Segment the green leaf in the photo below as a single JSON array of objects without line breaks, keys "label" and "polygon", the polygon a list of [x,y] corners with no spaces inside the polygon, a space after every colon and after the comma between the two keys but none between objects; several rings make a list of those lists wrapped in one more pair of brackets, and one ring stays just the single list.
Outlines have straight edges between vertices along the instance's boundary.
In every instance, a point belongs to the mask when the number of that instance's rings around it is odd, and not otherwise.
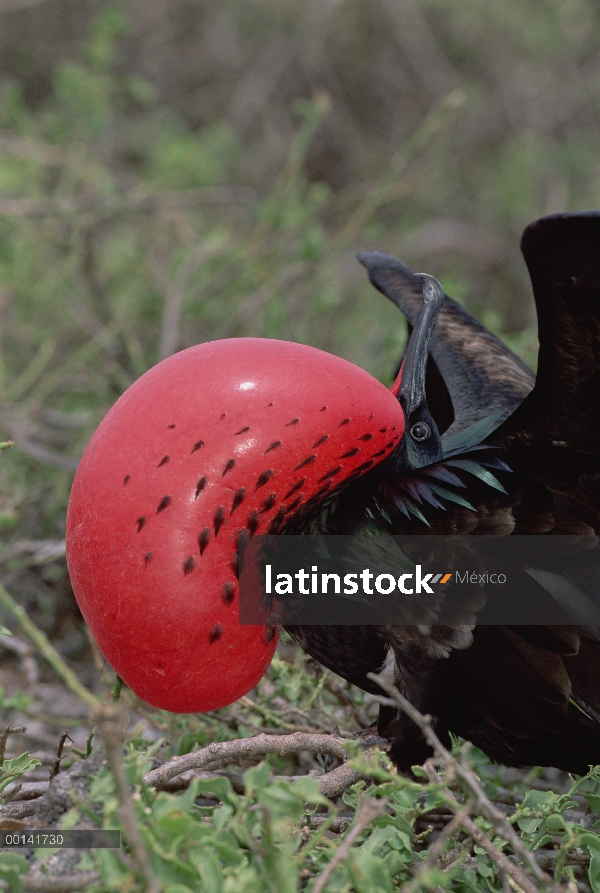
[{"label": "green leaf", "polygon": [[526,795],[520,808],[527,808],[533,810],[543,810],[551,801],[559,799],[560,796],[551,791],[541,791],[533,789],[529,791]]},{"label": "green leaf", "polygon": [[462,871],[462,878],[464,882],[468,889],[472,891],[472,893],[481,893],[481,884],[479,880],[476,872],[471,869],[466,869]]},{"label": "green leaf", "polygon": [[195,779],[193,797],[189,798],[189,804],[186,808],[191,809],[195,798],[200,794],[206,792],[214,793],[221,801],[235,807],[239,801],[239,797],[234,791],[231,783],[229,779],[225,777],[216,776],[213,778],[199,779]]},{"label": "green leaf", "polygon": [[329,806],[331,802],[320,793],[320,787],[318,778],[310,776],[306,776],[296,779],[290,783],[291,790],[304,801],[311,804]]},{"label": "green leaf", "polygon": [[102,881],[107,887],[118,889],[122,887],[131,876],[130,872],[126,869],[116,853],[108,849],[96,849],[94,853]]},{"label": "green leaf", "polygon": [[2,861],[1,863],[2,867],[8,867],[20,873],[26,873],[29,869],[29,862],[25,857],[20,854],[11,852],[4,852],[2,855]]},{"label": "green leaf", "polygon": [[587,852],[590,857],[589,874],[589,882],[593,893],[600,893],[600,836],[591,832],[584,832],[579,839],[579,845]]},{"label": "green leaf", "polygon": [[394,801],[404,810],[412,809],[419,800],[421,793],[420,789],[415,787],[414,789],[406,788],[399,790],[396,789],[395,783],[392,787],[390,784],[390,794]]},{"label": "green leaf", "polygon": [[256,767],[252,767],[244,772],[243,776],[247,797],[252,798],[261,790],[265,788],[269,785],[271,777],[271,770],[269,764],[265,762]]},{"label": "green leaf", "polygon": [[21,777],[27,771],[37,766],[42,765],[40,761],[32,757],[26,752],[18,757],[6,760],[0,765],[0,791],[2,791],[13,781]]},{"label": "green leaf", "polygon": [[582,796],[586,799],[588,803],[594,812],[600,815],[600,795],[587,792],[581,791]]},{"label": "green leaf", "polygon": [[433,788],[428,791],[423,808],[425,812],[442,807],[446,803],[443,791],[438,788]]},{"label": "green leaf", "polygon": [[600,893],[600,849],[593,848],[590,852],[590,863],[588,871],[588,875],[590,886],[593,892],[594,893]]},{"label": "green leaf", "polygon": [[14,637],[13,636],[12,632],[8,629],[2,626],[0,626],[0,634],[5,635],[10,637]]},{"label": "green leaf", "polygon": [[202,850],[196,848],[188,850],[188,858],[190,862],[196,870],[202,883],[201,889],[209,891],[212,893],[221,893],[223,886],[223,873],[220,865],[215,855],[206,849]]},{"label": "green leaf", "polygon": [[535,832],[540,825],[542,821],[541,817],[536,818],[529,818],[519,819],[517,824],[521,831],[522,831],[526,834],[531,834]]},{"label": "green leaf", "polygon": [[552,835],[544,833],[536,839],[535,842],[530,845],[532,850],[536,850],[540,848],[545,846],[553,840]]},{"label": "green leaf", "polygon": [[479,875],[485,878],[490,878],[494,877],[495,873],[493,869],[489,864],[489,862],[485,859],[480,857],[478,860],[478,864],[477,869]]},{"label": "green leaf", "polygon": [[393,889],[392,879],[384,867],[380,859],[370,853],[363,846],[359,848],[353,848],[351,857],[346,866],[351,877],[357,893],[392,893]]},{"label": "green leaf", "polygon": [[545,822],[545,827],[548,831],[553,833],[567,829],[565,821],[563,817],[560,813],[554,813],[547,818]]},{"label": "green leaf", "polygon": [[7,882],[10,893],[22,893],[23,889],[23,883],[18,873],[0,864],[0,877]]},{"label": "green leaf", "polygon": [[41,761],[30,756],[28,752],[25,752],[17,757],[5,760],[1,767],[4,772],[9,772],[12,774],[23,774],[24,772],[41,765]]}]

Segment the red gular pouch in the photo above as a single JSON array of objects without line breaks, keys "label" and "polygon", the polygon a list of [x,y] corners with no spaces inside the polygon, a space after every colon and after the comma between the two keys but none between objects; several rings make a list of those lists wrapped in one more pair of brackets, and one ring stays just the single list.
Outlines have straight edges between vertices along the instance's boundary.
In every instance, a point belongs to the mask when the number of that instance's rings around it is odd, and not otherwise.
[{"label": "red gular pouch", "polygon": [[238,536],[276,532],[311,500],[315,505],[390,457],[403,441],[406,411],[401,400],[368,373],[345,360],[309,346],[276,340],[241,338],[204,343],[175,354],[148,371],[126,391],[107,414],[87,446],[74,480],[67,517],[67,558],[73,589],[83,615],[105,659],[136,694],[154,706],[176,712],[205,712],[230,704],[254,687],[273,657],[278,632],[266,622],[253,626],[239,625]]}]

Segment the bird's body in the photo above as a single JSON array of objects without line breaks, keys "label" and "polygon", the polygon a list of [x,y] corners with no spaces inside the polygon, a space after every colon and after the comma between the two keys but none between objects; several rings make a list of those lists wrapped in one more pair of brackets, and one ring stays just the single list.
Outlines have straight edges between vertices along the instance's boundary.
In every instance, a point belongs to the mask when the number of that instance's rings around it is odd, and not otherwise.
[{"label": "bird's body", "polygon": [[[540,347],[537,379],[506,347],[449,298],[441,311],[443,289],[430,275],[412,273],[397,260],[373,252],[361,256],[373,283],[405,311],[413,328],[400,373],[391,392],[358,367],[314,348],[266,339],[231,339],[198,345],[163,361],[135,382],[109,412],[88,444],[74,481],[67,520],[67,554],[74,591],[103,653],[126,683],[153,705],[176,711],[211,710],[234,701],[254,685],[272,657],[276,635],[273,618],[261,602],[260,576],[253,575],[260,615],[246,626],[239,622],[245,542],[259,534],[352,534],[358,554],[377,554],[406,568],[407,555],[399,554],[394,535],[439,534],[455,550],[463,533],[469,542],[518,543],[512,535],[540,535],[559,554],[565,534],[587,549],[600,529],[600,213],[546,217],[525,230],[522,246],[532,279],[538,314]],[[470,739],[495,759],[510,764],[548,764],[580,773],[600,761],[600,560],[586,553],[588,576],[541,567],[527,550],[514,564],[509,597],[527,602],[530,597],[552,608],[537,625],[477,624],[495,600],[486,583],[459,597],[457,621],[445,622],[435,607],[417,604],[425,616],[363,626],[292,626],[291,633],[315,659],[368,691],[378,691],[368,674],[382,672],[420,709],[431,714],[442,738],[452,732]],[[429,754],[419,731],[406,717],[383,708],[378,731],[392,740],[391,757],[403,771]]]},{"label": "bird's body", "polygon": [[[506,348],[454,302],[445,303],[432,340],[429,380],[438,387],[437,396],[427,393],[433,415],[446,430],[443,460],[421,467],[400,466],[391,459],[349,487],[316,514],[290,520],[284,532],[405,534],[486,535],[577,535],[589,541],[600,532],[600,213],[546,217],[526,229],[521,246],[531,275],[538,314],[540,348],[537,378]],[[439,735],[448,738],[449,731],[472,741],[495,760],[512,765],[551,765],[581,774],[600,761],[600,628],[580,622],[576,625],[450,627],[445,626],[293,627],[289,631],[314,658],[366,691],[378,690],[366,674],[383,671],[420,710],[432,715]],[[374,284],[403,309],[414,324],[421,280],[392,258],[372,253],[361,256]],[[391,757],[402,771],[430,755],[420,733],[408,718],[386,707],[381,710],[378,729],[392,741]],[[571,579],[573,598],[600,605],[600,560],[597,574],[583,587]],[[501,487],[492,486],[486,472],[492,472]]]}]

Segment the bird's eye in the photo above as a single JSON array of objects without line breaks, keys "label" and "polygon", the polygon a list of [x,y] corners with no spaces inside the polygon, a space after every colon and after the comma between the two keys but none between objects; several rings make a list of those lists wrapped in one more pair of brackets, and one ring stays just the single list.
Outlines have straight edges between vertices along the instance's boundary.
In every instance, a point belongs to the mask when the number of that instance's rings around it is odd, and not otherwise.
[{"label": "bird's eye", "polygon": [[425,423],[421,422],[422,423],[417,423],[410,428],[410,433],[413,439],[418,442],[421,442],[425,440],[430,437],[431,431],[429,426]]}]

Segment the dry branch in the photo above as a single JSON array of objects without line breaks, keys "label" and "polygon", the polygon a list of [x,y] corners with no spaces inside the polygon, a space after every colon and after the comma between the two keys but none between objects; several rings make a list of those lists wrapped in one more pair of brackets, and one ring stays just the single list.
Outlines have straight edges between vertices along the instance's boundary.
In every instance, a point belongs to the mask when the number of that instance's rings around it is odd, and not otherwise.
[{"label": "dry branch", "polygon": [[[539,893],[540,888],[554,891],[563,890],[540,867],[533,853],[526,848],[504,816],[494,805],[485,794],[474,773],[454,759],[441,742],[433,730],[431,717],[420,713],[400,692],[383,677],[375,674],[368,674],[390,697],[377,699],[382,703],[400,708],[413,720],[434,752],[436,758],[454,778],[458,779],[481,813],[491,824],[495,832],[509,844],[515,853],[525,864],[535,881],[494,845],[484,832],[479,829],[468,815],[461,819],[461,825],[468,834],[525,893]],[[443,782],[429,760],[424,766],[430,780],[443,787],[448,804],[457,813],[463,812],[463,806]]]},{"label": "dry branch", "polygon": [[148,893],[159,893],[160,885],[153,873],[151,863],[142,838],[136,817],[129,784],[126,774],[123,759],[123,735],[126,724],[120,705],[109,705],[95,710],[100,733],[105,743],[107,760],[116,785],[119,802],[119,815],[122,825],[124,838],[129,845],[138,875],[142,883],[142,889]]},{"label": "dry branch", "polygon": [[[30,561],[31,565],[39,565],[64,558],[66,551],[66,543],[64,539],[60,540],[48,540],[20,540],[11,544],[10,549],[0,555],[0,563],[5,564],[22,555],[27,555],[31,556]],[[19,651],[18,645],[12,650]],[[28,652],[31,653],[30,647]],[[4,639],[2,641],[4,645]]]},{"label": "dry branch", "polygon": [[329,814],[317,815],[306,817],[303,821],[303,827],[313,829],[313,830],[327,824],[327,830],[334,833],[342,833],[346,831],[354,819],[354,814],[350,815],[339,815],[333,819]]},{"label": "dry branch", "polygon": [[350,786],[368,777],[353,768],[350,763],[347,762],[323,775],[318,778],[321,794],[329,799],[334,800],[344,792]]},{"label": "dry branch", "polygon": [[60,764],[62,759],[64,747],[66,740],[72,741],[66,730],[61,734],[61,736],[58,743],[54,762],[51,769],[49,777],[50,782],[60,771]]},{"label": "dry branch", "polygon": [[[564,866],[589,866],[590,862],[590,855],[583,852],[567,852],[563,857],[561,861]],[[539,865],[546,870],[555,870],[558,860],[558,853],[551,851],[544,851],[540,850],[535,853],[536,859]]]},{"label": "dry branch", "polygon": [[234,762],[249,757],[276,754],[281,756],[305,751],[312,753],[326,755],[345,762],[347,757],[343,739],[328,735],[301,733],[296,733],[289,735],[275,735],[261,734],[254,737],[211,744],[198,751],[173,758],[163,765],[151,771],[144,776],[144,782],[150,786],[159,786],[178,775],[191,769],[200,769]]},{"label": "dry branch", "polygon": [[19,801],[33,800],[37,799],[45,794],[49,786],[49,781],[37,781],[25,782],[19,781],[7,785],[3,792],[5,803],[13,803]]},{"label": "dry branch", "polygon": [[337,868],[348,858],[352,846],[368,825],[378,816],[385,812],[385,801],[369,797],[364,797],[356,816],[354,824],[328,864],[316,881],[312,888],[312,893],[323,893],[329,880]]},{"label": "dry branch", "polygon": [[26,802],[12,802],[4,805],[0,805],[0,819],[13,819],[20,820],[35,814],[36,809],[36,805],[34,801],[28,801]]},{"label": "dry branch", "polygon": [[6,747],[9,735],[26,732],[26,727],[13,727],[10,723],[4,730],[0,736],[0,764],[4,763]]},{"label": "dry branch", "polygon": [[100,705],[100,700],[81,684],[75,673],[65,662],[52,645],[46,634],[33,623],[22,606],[18,604],[0,582],[0,603],[19,623],[23,631],[37,649],[40,654],[49,664],[64,684],[76,695],[90,707],[95,708]]},{"label": "dry branch", "polygon": [[429,850],[426,858],[416,871],[414,878],[403,884],[400,889],[400,893],[419,893],[422,889],[422,883],[425,879],[428,872],[435,868],[437,863],[441,856],[444,848],[449,842],[454,833],[457,831],[467,817],[472,806],[472,801],[468,801],[460,811],[456,812],[452,818],[445,826]]}]

